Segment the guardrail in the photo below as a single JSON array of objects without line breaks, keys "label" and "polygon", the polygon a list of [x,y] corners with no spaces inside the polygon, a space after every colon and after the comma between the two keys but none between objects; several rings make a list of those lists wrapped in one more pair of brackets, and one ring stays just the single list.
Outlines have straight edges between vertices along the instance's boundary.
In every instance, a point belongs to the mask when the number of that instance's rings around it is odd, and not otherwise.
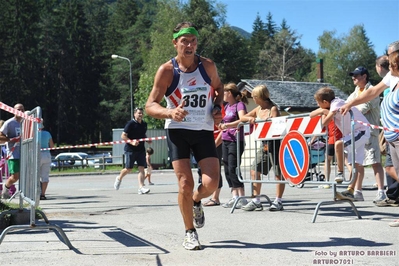
[{"label": "guardrail", "polygon": [[[99,162],[94,164],[94,168],[102,170],[106,170],[106,167],[113,166],[122,166],[123,169],[125,166],[125,156],[124,154],[121,156],[105,156],[99,157]],[[108,163],[107,164],[106,159],[111,158],[111,159],[116,158],[121,158],[122,163]],[[114,161],[113,159],[112,161]]]},{"label": "guardrail", "polygon": [[[70,160],[72,159],[64,160],[54,160],[51,162],[56,162],[57,164],[54,168],[52,165],[51,169],[61,171],[61,170],[82,168],[82,169],[91,167],[97,169],[102,170],[106,170],[107,167],[112,166],[121,166],[123,169],[125,165],[124,154],[121,156],[105,156],[93,158],[85,159],[76,159]],[[113,160],[115,158],[122,158],[122,163],[108,163],[107,164],[106,159],[110,159],[109,158]],[[95,161],[92,165],[88,162],[96,159],[100,160],[97,164]]]}]

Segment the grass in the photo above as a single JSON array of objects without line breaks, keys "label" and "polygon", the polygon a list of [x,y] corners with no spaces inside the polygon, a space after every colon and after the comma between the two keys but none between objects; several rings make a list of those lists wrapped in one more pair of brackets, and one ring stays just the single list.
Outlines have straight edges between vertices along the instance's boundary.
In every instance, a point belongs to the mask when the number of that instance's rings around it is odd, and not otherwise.
[{"label": "grass", "polygon": [[[19,203],[5,202],[0,201],[0,213],[8,211],[12,211],[19,210]],[[35,218],[38,219],[43,219],[41,213],[37,212],[35,214]],[[23,204],[23,209],[27,209],[31,206],[28,203],[24,203],[26,204]],[[6,214],[4,218],[9,220],[12,215],[13,214]],[[42,211],[40,207],[36,207],[36,210]]]},{"label": "grass", "polygon": [[4,202],[0,201],[0,212],[11,210],[14,210],[19,209],[19,204],[10,202]]}]

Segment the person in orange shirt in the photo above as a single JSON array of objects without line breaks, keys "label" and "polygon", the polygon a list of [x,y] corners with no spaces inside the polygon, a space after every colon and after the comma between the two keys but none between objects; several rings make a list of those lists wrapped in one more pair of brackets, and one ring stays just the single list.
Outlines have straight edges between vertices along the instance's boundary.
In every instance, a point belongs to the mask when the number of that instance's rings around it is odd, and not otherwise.
[{"label": "person in orange shirt", "polygon": [[[325,164],[325,173],[326,181],[330,181],[331,168],[331,164],[334,159],[335,155],[337,163],[337,168],[338,168],[336,177],[343,177],[344,157],[343,151],[344,147],[343,148],[342,133],[335,124],[334,120],[331,120],[328,126],[327,152],[327,161]],[[330,185],[326,185],[322,188],[330,188]]]}]

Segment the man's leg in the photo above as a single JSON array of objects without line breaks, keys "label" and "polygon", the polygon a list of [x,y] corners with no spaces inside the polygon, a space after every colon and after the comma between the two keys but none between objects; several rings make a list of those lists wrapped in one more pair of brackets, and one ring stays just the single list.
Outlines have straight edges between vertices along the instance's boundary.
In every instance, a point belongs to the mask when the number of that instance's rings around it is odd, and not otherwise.
[{"label": "man's leg", "polygon": [[[190,159],[180,159],[172,162],[173,168],[178,180],[179,191],[178,194],[178,202],[182,216],[185,227],[186,230],[190,230],[194,229],[193,218],[193,194],[194,182],[191,170]],[[206,196],[209,196],[212,192],[211,193]]]},{"label": "man's leg", "polygon": [[11,174],[8,179],[7,179],[5,183],[6,187],[8,187],[9,188],[19,180],[20,174],[21,173],[17,172],[12,174]]},{"label": "man's leg", "polygon": [[119,175],[119,180],[122,180],[124,176],[125,176],[133,170],[130,168],[125,168],[123,169],[122,169]]},{"label": "man's leg", "polygon": [[219,178],[220,174],[218,158],[214,157],[208,157],[210,158],[205,158],[200,161],[199,164],[201,168],[202,176],[202,184],[200,184],[197,190],[193,194],[192,198],[195,202],[199,202],[203,198],[210,196],[218,187],[219,183]]},{"label": "man's leg", "polygon": [[19,179],[19,172],[17,172],[12,174],[11,174],[7,180],[3,183],[2,192],[2,197],[3,199],[7,199],[11,197],[10,190],[10,189],[14,183],[16,183]]},{"label": "man's leg", "polygon": [[138,178],[139,188],[140,188],[144,186],[144,181],[145,177],[144,172],[144,166],[138,166]]}]

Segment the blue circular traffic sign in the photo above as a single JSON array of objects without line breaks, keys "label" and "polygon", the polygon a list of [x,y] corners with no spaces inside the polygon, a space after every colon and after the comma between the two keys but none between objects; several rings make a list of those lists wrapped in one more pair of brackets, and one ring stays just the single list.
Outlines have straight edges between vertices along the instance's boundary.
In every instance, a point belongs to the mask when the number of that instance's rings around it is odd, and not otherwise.
[{"label": "blue circular traffic sign", "polygon": [[310,158],[308,145],[305,138],[301,132],[295,131],[291,131],[283,138],[280,147],[279,158],[281,171],[285,179],[289,181],[294,185],[298,185],[305,179],[309,169],[309,162]]}]

